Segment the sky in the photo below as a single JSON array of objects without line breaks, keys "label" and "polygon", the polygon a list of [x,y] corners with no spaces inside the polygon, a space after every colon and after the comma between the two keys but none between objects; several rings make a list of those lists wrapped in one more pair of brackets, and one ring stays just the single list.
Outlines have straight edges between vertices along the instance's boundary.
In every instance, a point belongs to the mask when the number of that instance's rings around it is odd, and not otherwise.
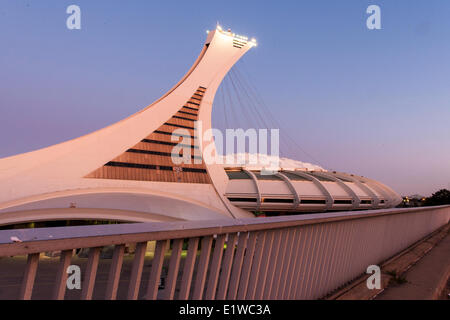
[{"label": "sky", "polygon": [[[292,145],[281,150],[282,156],[322,165],[326,168],[362,175],[381,181],[403,195],[420,194],[427,196],[441,188],[450,188],[450,2],[445,0],[413,1],[348,0],[344,1],[320,0],[286,1],[171,1],[3,0],[0,4],[0,158],[34,150],[71,139],[105,127],[134,113],[156,100],[181,78],[198,56],[206,36],[206,30],[215,28],[217,22],[239,34],[255,37],[259,43],[234,67],[246,75],[281,125],[281,137],[292,137],[301,148]],[[367,7],[373,3],[381,8],[381,30],[370,30],[366,27]],[[66,8],[73,3],[81,7],[81,30],[68,30]],[[213,110],[213,125],[224,126],[218,109]],[[228,125],[234,125],[231,116]]]}]

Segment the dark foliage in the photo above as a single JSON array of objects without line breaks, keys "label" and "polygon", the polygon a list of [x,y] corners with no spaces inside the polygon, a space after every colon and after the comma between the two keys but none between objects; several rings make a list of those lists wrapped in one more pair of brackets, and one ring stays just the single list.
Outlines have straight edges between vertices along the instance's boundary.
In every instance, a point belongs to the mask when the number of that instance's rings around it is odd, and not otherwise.
[{"label": "dark foliage", "polygon": [[426,206],[430,206],[445,205],[450,204],[450,191],[446,189],[441,189],[435,193],[430,197],[426,198],[425,204]]}]

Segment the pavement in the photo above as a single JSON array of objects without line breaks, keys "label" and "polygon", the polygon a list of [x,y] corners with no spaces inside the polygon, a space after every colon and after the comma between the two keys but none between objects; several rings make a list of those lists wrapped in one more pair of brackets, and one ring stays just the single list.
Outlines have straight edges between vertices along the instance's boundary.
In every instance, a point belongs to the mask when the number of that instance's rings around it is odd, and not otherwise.
[{"label": "pavement", "polygon": [[432,300],[441,299],[446,300],[450,298],[450,223],[431,235],[413,245],[385,262],[381,266],[381,289],[368,290],[366,282],[369,275],[362,276],[325,298],[331,300]]},{"label": "pavement", "polygon": [[446,288],[450,277],[450,234],[447,232],[447,236],[443,239],[430,251],[403,275],[405,283],[399,284],[395,284],[390,286],[376,297],[377,300],[427,300],[450,299],[450,297],[442,294]]}]

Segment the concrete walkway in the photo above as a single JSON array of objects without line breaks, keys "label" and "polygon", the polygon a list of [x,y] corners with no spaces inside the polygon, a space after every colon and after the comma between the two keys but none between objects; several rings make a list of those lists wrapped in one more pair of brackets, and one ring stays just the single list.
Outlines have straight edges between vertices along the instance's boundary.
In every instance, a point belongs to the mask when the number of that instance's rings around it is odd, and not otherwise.
[{"label": "concrete walkway", "polygon": [[407,282],[400,284],[390,286],[376,297],[376,299],[385,300],[428,300],[442,298],[446,298],[441,295],[445,288],[450,276],[450,234],[446,234],[448,235],[443,239],[429,252],[403,275]]},{"label": "concrete walkway", "polygon": [[366,281],[370,275],[364,275],[360,277],[327,297],[328,300],[370,300],[374,299],[395,300],[406,300],[415,299],[419,300],[438,299],[447,299],[450,292],[450,224],[447,225],[386,261],[381,266],[381,288],[370,290],[367,288]]}]

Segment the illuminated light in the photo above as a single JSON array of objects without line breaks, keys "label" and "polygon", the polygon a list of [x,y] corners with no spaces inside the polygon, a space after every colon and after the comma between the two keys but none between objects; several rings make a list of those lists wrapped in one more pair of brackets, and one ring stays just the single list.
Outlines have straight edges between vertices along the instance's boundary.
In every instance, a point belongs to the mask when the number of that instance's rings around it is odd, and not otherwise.
[{"label": "illuminated light", "polygon": [[206,32],[208,35],[210,31],[208,30],[206,30]]},{"label": "illuminated light", "polygon": [[240,39],[243,40],[247,41],[248,39],[248,37],[240,35],[234,35],[235,37]]},{"label": "illuminated light", "polygon": [[233,33],[232,31],[231,33],[231,29],[228,29],[226,32],[218,23],[215,29],[221,32],[222,34],[233,37],[236,41],[238,41],[242,42],[246,44],[250,41],[249,45],[252,46],[257,46],[257,42],[255,38],[253,38],[250,40],[249,41],[249,37]]}]

